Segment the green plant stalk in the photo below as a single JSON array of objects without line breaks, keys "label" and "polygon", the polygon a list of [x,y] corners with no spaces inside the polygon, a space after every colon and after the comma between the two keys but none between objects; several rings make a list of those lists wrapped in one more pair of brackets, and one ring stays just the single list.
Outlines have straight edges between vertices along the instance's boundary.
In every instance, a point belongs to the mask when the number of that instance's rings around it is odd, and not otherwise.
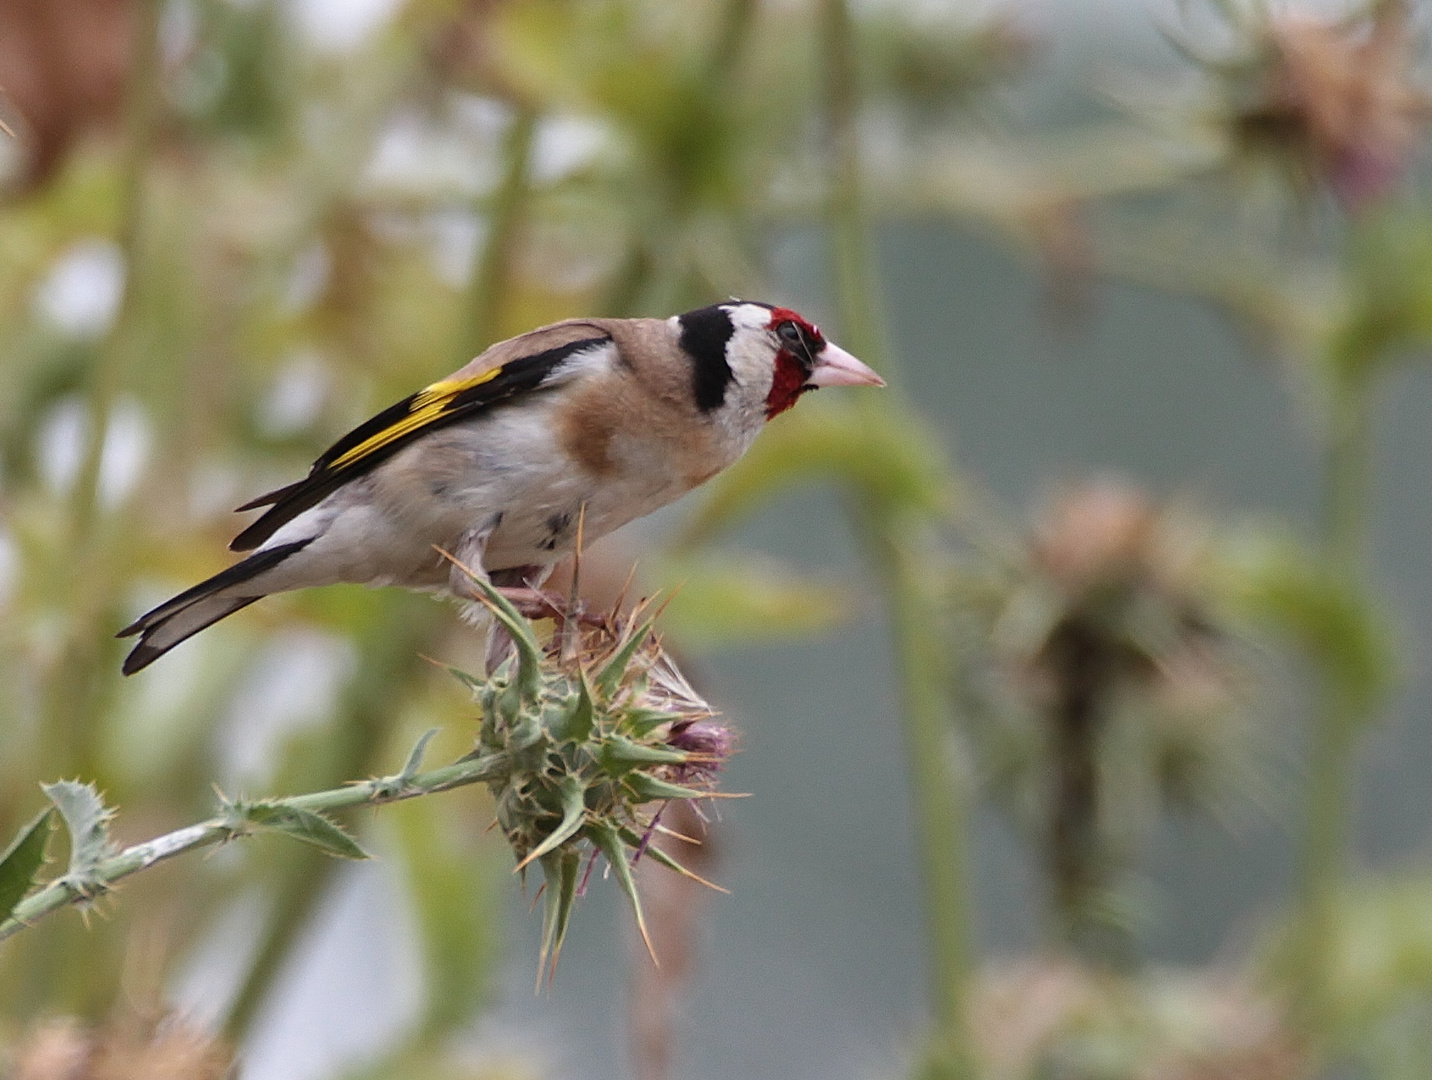
[{"label": "green plant stalk", "polygon": [[[642,303],[649,300],[648,290],[658,269],[658,262],[644,232],[637,228],[629,238],[621,261],[606,288],[600,306],[601,314],[613,317],[631,317],[643,314]],[[755,0],[726,0],[719,16],[711,51],[706,61],[705,78],[722,84],[735,93],[741,58],[751,38],[756,19],[758,6]],[[703,295],[705,286],[689,279],[692,275],[686,274],[687,279],[675,293],[682,301]]]},{"label": "green plant stalk", "polygon": [[136,5],[135,44],[126,102],[125,141],[120,170],[120,211],[116,238],[126,272],[114,325],[98,354],[88,382],[89,431],[73,495],[73,526],[77,543],[88,542],[95,524],[99,478],[110,412],[124,378],[128,334],[139,289],[136,280],[144,228],[145,181],[154,142],[159,109],[160,54],[159,41],[160,0],[141,0]]},{"label": "green plant stalk", "polygon": [[[1298,938],[1296,966],[1299,1003],[1305,1022],[1317,1025],[1327,988],[1326,958],[1336,895],[1346,873],[1349,824],[1352,806],[1352,774],[1357,732],[1364,726],[1366,704],[1329,678],[1325,678],[1324,698],[1313,728],[1309,759],[1305,830],[1299,881],[1302,924]],[[1325,540],[1329,558],[1338,572],[1353,578],[1363,577],[1367,524],[1371,434],[1371,388],[1367,364],[1348,365],[1334,390],[1325,473]]]},{"label": "green plant stalk", "polygon": [[[400,775],[376,778],[329,790],[272,800],[273,805],[320,813],[361,805],[380,805],[492,780],[504,774],[507,764],[506,753],[492,753],[407,777]],[[102,893],[120,880],[180,854],[248,835],[248,831],[235,828],[231,818],[221,815],[129,847],[101,862],[92,877]],[[17,905],[13,917],[0,924],[0,941],[15,935],[44,917],[66,906],[96,898],[93,889],[81,891],[63,877],[46,885]]]},{"label": "green plant stalk", "polygon": [[[970,1076],[969,1042],[965,1026],[965,996],[971,967],[966,808],[952,764],[948,703],[942,680],[946,665],[934,654],[932,628],[937,620],[922,586],[923,567],[909,540],[915,525],[897,520],[898,512],[873,492],[855,500],[853,519],[864,548],[885,586],[898,669],[901,702],[925,898],[926,927],[930,942],[930,993],[935,1032],[927,1062],[927,1073],[942,1078]],[[871,253],[871,238],[862,208],[861,169],[856,119],[859,104],[853,28],[846,0],[823,0],[819,14],[831,180],[827,216],[832,238],[832,261],[841,332],[850,349],[890,373],[879,313],[879,286]],[[889,409],[887,402],[870,402],[868,409]],[[884,415],[872,422],[896,422]]]},{"label": "green plant stalk", "polygon": [[867,504],[860,509],[867,549],[883,578],[897,663],[912,798],[916,819],[917,843],[925,889],[926,929],[929,938],[931,1007],[937,1030],[935,1056],[945,1066],[938,1076],[967,1075],[966,993],[972,964],[970,940],[971,912],[966,868],[968,864],[968,809],[954,765],[948,697],[943,679],[948,665],[936,652],[939,638],[930,630],[938,620],[929,600],[923,561],[891,529],[880,507]]},{"label": "green plant stalk", "polygon": [[713,48],[709,62],[710,77],[729,80],[734,76],[734,69],[751,36],[757,10],[756,0],[727,0],[720,15]]},{"label": "green plant stalk", "polygon": [[458,349],[460,362],[464,363],[498,339],[502,331],[502,318],[510,295],[514,251],[519,237],[530,193],[529,172],[538,115],[534,106],[524,104],[519,106],[503,144],[504,175],[489,209],[490,230],[473,267],[466,305],[466,324]]},{"label": "green plant stalk", "polygon": [[827,217],[830,233],[834,287],[846,347],[869,362],[876,361],[888,377],[891,359],[885,347],[879,310],[880,289],[871,254],[871,240],[864,214],[857,123],[858,99],[858,74],[850,15],[845,0],[824,0],[820,12],[821,50],[827,133],[830,154]]},{"label": "green plant stalk", "polygon": [[66,569],[56,575],[68,591],[66,607],[71,617],[61,656],[53,665],[44,698],[48,733],[44,766],[53,772],[94,774],[98,764],[93,758],[94,723],[105,711],[98,705],[104,684],[100,668],[106,655],[101,643],[106,636],[95,631],[112,599],[114,570],[100,514],[99,489],[102,461],[115,399],[124,384],[132,337],[142,258],[146,177],[154,143],[160,103],[159,0],[141,0],[135,6],[134,50],[127,92],[124,145],[119,170],[119,213],[116,236],[126,274],[114,325],[96,351],[86,384],[88,430],[70,502],[69,536],[62,553]]}]

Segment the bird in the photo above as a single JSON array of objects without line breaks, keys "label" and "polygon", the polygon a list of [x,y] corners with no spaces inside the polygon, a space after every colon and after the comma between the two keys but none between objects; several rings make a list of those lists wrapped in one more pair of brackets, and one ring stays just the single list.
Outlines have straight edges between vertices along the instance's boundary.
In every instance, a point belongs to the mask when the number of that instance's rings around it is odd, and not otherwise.
[{"label": "bird", "polygon": [[337,583],[401,587],[473,598],[465,567],[486,575],[491,585],[530,592],[579,541],[590,542],[677,499],[739,460],[765,425],[810,391],[829,386],[884,386],[876,371],[825,338],[816,325],[789,308],[735,298],[667,318],[580,318],[554,323],[492,345],[458,371],[390,406],[342,437],[320,455],[304,478],[239,506],[238,511],[265,510],[228,545],[247,557],[142,615],[116,636],[139,638],[122,665],[124,675],[137,673],[184,640],[269,594]]}]

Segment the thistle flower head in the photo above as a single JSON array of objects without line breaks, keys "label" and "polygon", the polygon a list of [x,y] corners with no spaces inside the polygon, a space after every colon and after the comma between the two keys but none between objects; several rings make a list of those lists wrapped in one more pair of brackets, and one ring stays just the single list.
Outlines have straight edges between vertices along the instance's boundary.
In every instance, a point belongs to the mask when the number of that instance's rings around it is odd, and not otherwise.
[{"label": "thistle flower head", "polygon": [[500,625],[513,638],[514,654],[486,679],[460,675],[473,689],[482,713],[477,752],[505,762],[490,788],[497,803],[497,821],[523,870],[535,863],[544,872],[545,913],[541,972],[554,972],[579,888],[584,860],[604,857],[630,902],[643,939],[650,944],[632,872],[633,861],[643,853],[679,873],[701,880],[660,849],[646,843],[662,807],[671,801],[715,798],[714,779],[733,749],[734,737],[687,682],[661,644],[643,610],[580,624],[574,619],[545,645],[540,644],[530,623],[485,581],[473,580]]},{"label": "thistle flower head", "polygon": [[1344,205],[1355,210],[1385,194],[1407,170],[1432,110],[1432,98],[1415,77],[1418,44],[1406,0],[1385,0],[1365,5],[1363,12],[1337,20],[1253,4],[1230,19],[1237,42],[1235,55],[1202,63],[1219,84],[1223,105],[1220,109],[1238,155],[1269,159],[1302,188],[1324,183]]},{"label": "thistle flower head", "polygon": [[1220,550],[1210,529],[1126,484],[1104,479],[1067,489],[1047,507],[996,573],[970,581],[973,621],[963,681],[970,689],[974,728],[989,782],[1044,853],[1056,913],[1073,942],[1102,957],[1115,954],[1137,906],[1131,868],[1164,807],[1176,805],[1217,814],[1235,788],[1252,779],[1254,755],[1246,656],[1222,600]]}]

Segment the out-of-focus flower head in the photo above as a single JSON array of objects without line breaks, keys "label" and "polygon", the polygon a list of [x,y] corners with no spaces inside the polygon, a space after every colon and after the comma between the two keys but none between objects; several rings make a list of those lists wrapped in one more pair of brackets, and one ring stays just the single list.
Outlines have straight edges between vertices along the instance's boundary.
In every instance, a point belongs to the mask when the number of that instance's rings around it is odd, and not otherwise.
[{"label": "out-of-focus flower head", "polygon": [[1143,493],[1118,481],[1099,480],[1067,490],[1057,496],[1035,522],[1023,564],[997,627],[996,642],[1004,661],[1047,706],[1069,692],[1069,678],[1104,680],[1111,696],[1131,687],[1164,699],[1208,699],[1220,680],[1214,654],[1218,636],[1199,580],[1206,548],[1204,532],[1187,514],[1159,506]]},{"label": "out-of-focus flower head", "polygon": [[982,773],[1044,856],[1057,914],[1068,925],[1120,928],[1131,920],[1129,885],[1139,850],[1166,806],[1186,807],[1218,815],[1254,775],[1246,656],[1221,607],[1222,581],[1212,529],[1183,508],[1161,505],[1128,484],[1105,479],[1069,487],[1051,501],[1023,538],[1013,540],[999,569],[972,577],[963,600],[973,617],[961,684],[968,689]]},{"label": "out-of-focus flower head", "polygon": [[90,1031],[71,1020],[54,1019],[36,1028],[15,1050],[13,1080],[222,1080],[233,1072],[233,1056],[227,1047],[208,1034],[169,1018],[155,1024],[131,1025],[114,1024],[104,1030]]},{"label": "out-of-focus flower head", "polygon": [[1379,199],[1394,188],[1410,167],[1432,112],[1432,98],[1416,72],[1421,43],[1407,0],[1374,0],[1342,20],[1318,16],[1276,5],[1249,4],[1246,9],[1223,3],[1236,42],[1231,56],[1197,61],[1220,86],[1220,119],[1228,129],[1232,151],[1239,158],[1269,160],[1303,190],[1325,185],[1348,209],[1356,210]]},{"label": "out-of-focus flower head", "polygon": [[1167,971],[1131,978],[1096,972],[1063,958],[989,967],[975,978],[970,999],[970,1029],[975,1035],[983,1078],[1000,1080],[1049,1075],[1120,1077],[1124,1080],[1296,1080],[1313,1075],[1313,1060],[1284,1020],[1279,1005],[1236,972],[1205,971],[1194,974]]}]

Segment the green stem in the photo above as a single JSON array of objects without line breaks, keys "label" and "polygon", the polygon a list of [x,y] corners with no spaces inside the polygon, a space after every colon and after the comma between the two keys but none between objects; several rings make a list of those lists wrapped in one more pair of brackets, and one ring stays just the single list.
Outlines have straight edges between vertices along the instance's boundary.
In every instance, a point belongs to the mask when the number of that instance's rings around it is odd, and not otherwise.
[{"label": "green stem", "polygon": [[126,101],[126,138],[119,170],[120,195],[116,237],[125,277],[114,325],[95,353],[86,383],[88,431],[70,502],[69,540],[62,548],[65,567],[60,576],[68,593],[69,625],[60,655],[53,665],[45,690],[47,749],[42,758],[52,773],[96,773],[94,723],[106,711],[98,705],[106,683],[101,670],[107,655],[101,615],[112,601],[114,567],[100,512],[100,481],[104,450],[115,400],[123,386],[130,351],[142,259],[146,177],[158,120],[160,99],[159,0],[142,0],[136,5],[134,53]]},{"label": "green stem", "polygon": [[125,279],[114,326],[97,354],[88,385],[90,421],[86,445],[73,495],[75,541],[87,543],[93,530],[100,472],[110,413],[119,389],[123,384],[127,344],[125,337],[133,317],[137,274],[144,224],[145,180],[155,136],[159,110],[159,0],[142,0],[137,4],[134,54],[126,105],[126,138],[120,170],[120,207],[116,239],[123,261]]},{"label": "green stem", "polygon": [[846,0],[824,0],[820,12],[821,49],[829,159],[830,186],[827,208],[835,291],[841,320],[840,332],[850,350],[888,372],[890,359],[884,346],[879,284],[872,257],[873,245],[863,207],[862,170],[857,121],[859,104],[858,79],[853,28]]},{"label": "green stem", "polygon": [[729,81],[733,76],[735,67],[751,35],[757,8],[756,0],[728,0],[722,10],[709,63],[712,77]]},{"label": "green stem", "polygon": [[[92,898],[120,880],[180,854],[251,834],[231,814],[221,815],[132,846],[101,862],[81,890],[66,877],[57,878],[20,903],[10,918],[0,923],[0,940],[4,940],[33,925],[38,920],[66,906]],[[374,779],[333,789],[273,800],[272,804],[320,813],[361,805],[380,805],[492,780],[504,775],[508,767],[505,753],[496,753],[468,759],[409,777],[398,775]]]},{"label": "green stem", "polygon": [[[930,944],[930,992],[935,1034],[926,1063],[927,1075],[942,1078],[970,1076],[969,1038],[965,1026],[965,997],[971,966],[966,805],[954,765],[943,658],[936,654],[938,637],[931,631],[938,619],[924,588],[925,566],[887,502],[874,492],[856,505],[855,523],[871,563],[883,577],[899,674],[901,702],[925,898],[926,927]],[[821,52],[832,181],[827,212],[833,249],[832,263],[841,334],[849,347],[868,361],[889,371],[879,312],[879,287],[861,194],[861,165],[856,124],[859,101],[852,22],[845,0],[823,0],[820,11]],[[899,422],[872,414],[889,403],[872,402],[870,423]]]},{"label": "green stem", "polygon": [[465,362],[498,339],[502,331],[502,318],[510,297],[513,257],[530,193],[529,172],[538,115],[535,107],[524,105],[519,108],[505,139],[503,148],[504,174],[489,211],[489,233],[473,268],[466,307],[467,322],[459,349],[460,358]]},{"label": "green stem", "polygon": [[956,770],[944,676],[948,664],[937,652],[939,637],[931,631],[939,619],[929,600],[923,561],[893,534],[879,505],[864,506],[866,545],[883,574],[898,670],[919,855],[924,879],[927,932],[929,936],[931,1006],[937,1032],[937,1056],[949,1067],[939,1075],[962,1075],[967,1045],[965,996],[971,967],[970,929],[971,915],[966,867],[968,860],[968,808]]},{"label": "green stem", "polygon": [[[1347,849],[1352,802],[1352,775],[1356,733],[1363,726],[1365,702],[1327,676],[1322,706],[1313,729],[1309,758],[1306,821],[1300,881],[1303,922],[1299,944],[1298,981],[1305,1020],[1316,1025],[1327,986],[1326,958],[1336,895],[1347,871]],[[1371,437],[1371,386],[1362,366],[1347,365],[1351,373],[1342,376],[1334,396],[1326,462],[1325,529],[1328,556],[1337,572],[1355,580],[1364,576]]]},{"label": "green stem", "polygon": [[1330,556],[1341,571],[1361,576],[1366,542],[1371,441],[1371,386],[1365,374],[1354,374],[1343,377],[1332,407],[1331,428],[1326,469],[1326,533]]}]

